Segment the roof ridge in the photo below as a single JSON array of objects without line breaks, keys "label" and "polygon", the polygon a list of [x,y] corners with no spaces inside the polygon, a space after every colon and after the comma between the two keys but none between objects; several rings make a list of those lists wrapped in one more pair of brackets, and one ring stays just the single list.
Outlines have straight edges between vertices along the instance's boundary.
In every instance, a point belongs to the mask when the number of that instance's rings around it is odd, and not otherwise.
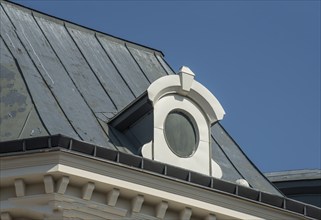
[{"label": "roof ridge", "polygon": [[133,47],[137,49],[142,49],[148,52],[155,53],[163,57],[165,56],[163,52],[162,51],[142,44],[138,43],[119,37],[97,30],[85,26],[62,18],[42,12],[37,10],[9,0],[0,0],[1,5],[3,3],[12,5],[26,12],[28,12],[34,15],[35,16],[57,23],[63,24],[64,25],[71,26],[76,29],[82,31],[90,32],[105,37],[114,42],[126,45],[130,47]]},{"label": "roof ridge", "polygon": [[274,174],[289,173],[308,172],[306,171],[311,172],[321,172],[321,169],[317,168],[309,168],[305,169],[294,169],[288,170],[278,171],[266,172],[265,175]]}]

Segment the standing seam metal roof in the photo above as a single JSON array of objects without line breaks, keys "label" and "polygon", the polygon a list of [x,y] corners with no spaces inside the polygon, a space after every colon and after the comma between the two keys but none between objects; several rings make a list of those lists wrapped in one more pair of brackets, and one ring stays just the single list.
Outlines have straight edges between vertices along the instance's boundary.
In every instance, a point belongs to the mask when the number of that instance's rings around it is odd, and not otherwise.
[{"label": "standing seam metal roof", "polygon": [[[164,67],[166,63],[159,52],[148,49],[116,39],[91,31],[83,31],[83,28],[42,15],[7,3],[1,3],[1,46],[4,50],[1,55],[7,59],[9,70],[16,65],[16,71],[20,71],[29,92],[29,96],[33,102],[28,104],[35,108],[42,122],[39,126],[38,133],[47,133],[52,134],[63,133],[75,138],[105,146],[110,140],[108,128],[103,124],[117,112],[127,105],[146,90],[151,81],[165,75],[173,73],[168,66]],[[18,137],[19,131],[14,131],[1,137],[2,141]],[[111,142],[109,148],[117,148]],[[22,132],[21,137],[30,136]],[[25,126],[29,123],[27,119]]]},{"label": "standing seam metal roof", "polygon": [[[137,154],[134,141],[139,141],[140,137],[129,128],[123,133],[108,124],[109,120],[117,113],[127,106],[132,105],[143,96],[150,83],[163,76],[174,73],[159,51],[123,40],[45,15],[12,3],[1,1],[0,13],[1,75],[0,119],[1,123],[0,141],[16,140],[33,137],[61,134],[99,146],[132,154]],[[278,195],[282,195],[251,162],[219,123],[212,126],[212,136],[213,158],[221,167],[223,171],[223,180],[234,182],[238,179],[245,178],[254,189]]]}]

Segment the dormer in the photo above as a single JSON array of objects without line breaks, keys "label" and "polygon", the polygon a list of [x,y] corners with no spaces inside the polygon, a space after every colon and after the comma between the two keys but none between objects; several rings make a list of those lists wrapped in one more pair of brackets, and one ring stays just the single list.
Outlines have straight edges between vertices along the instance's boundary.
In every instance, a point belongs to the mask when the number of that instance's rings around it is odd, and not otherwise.
[{"label": "dormer", "polygon": [[155,81],[148,87],[147,91],[126,109],[110,121],[110,124],[128,137],[131,141],[136,143],[135,148],[143,157],[169,164],[219,178],[222,176],[222,171],[219,165],[212,159],[211,138],[211,134],[210,129],[213,124],[222,119],[225,113],[221,105],[212,93],[202,85],[194,79],[196,75],[187,67],[182,67],[179,71],[177,75],[170,75],[162,77]]}]

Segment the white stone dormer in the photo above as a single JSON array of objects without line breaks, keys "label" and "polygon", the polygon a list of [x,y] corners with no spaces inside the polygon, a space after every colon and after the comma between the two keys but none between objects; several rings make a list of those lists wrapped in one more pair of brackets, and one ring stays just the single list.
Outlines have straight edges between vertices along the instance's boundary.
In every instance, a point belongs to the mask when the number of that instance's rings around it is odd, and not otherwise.
[{"label": "white stone dormer", "polygon": [[216,122],[223,119],[225,112],[221,105],[211,92],[198,82],[194,80],[195,74],[187,67],[182,67],[177,75],[171,75],[160,78],[151,84],[147,90],[147,96],[153,107],[152,121],[153,137],[151,141],[143,146],[141,150],[143,157],[180,167],[219,178],[222,176],[222,171],[219,165],[212,159],[211,146],[211,134],[210,127]]}]

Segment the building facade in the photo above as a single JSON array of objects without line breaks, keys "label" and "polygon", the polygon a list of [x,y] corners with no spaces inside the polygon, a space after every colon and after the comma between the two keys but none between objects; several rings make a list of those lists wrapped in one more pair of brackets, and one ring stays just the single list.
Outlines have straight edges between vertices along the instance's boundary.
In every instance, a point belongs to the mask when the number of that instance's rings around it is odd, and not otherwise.
[{"label": "building facade", "polygon": [[214,95],[195,79],[195,74],[187,67],[182,67],[176,74],[166,62],[161,51],[147,47],[47,15],[7,1],[1,1],[1,72],[0,127],[1,185],[0,203],[1,219],[193,219],[320,219],[321,212],[320,208],[288,198],[273,185],[253,164],[219,122],[224,118],[224,109]]}]

